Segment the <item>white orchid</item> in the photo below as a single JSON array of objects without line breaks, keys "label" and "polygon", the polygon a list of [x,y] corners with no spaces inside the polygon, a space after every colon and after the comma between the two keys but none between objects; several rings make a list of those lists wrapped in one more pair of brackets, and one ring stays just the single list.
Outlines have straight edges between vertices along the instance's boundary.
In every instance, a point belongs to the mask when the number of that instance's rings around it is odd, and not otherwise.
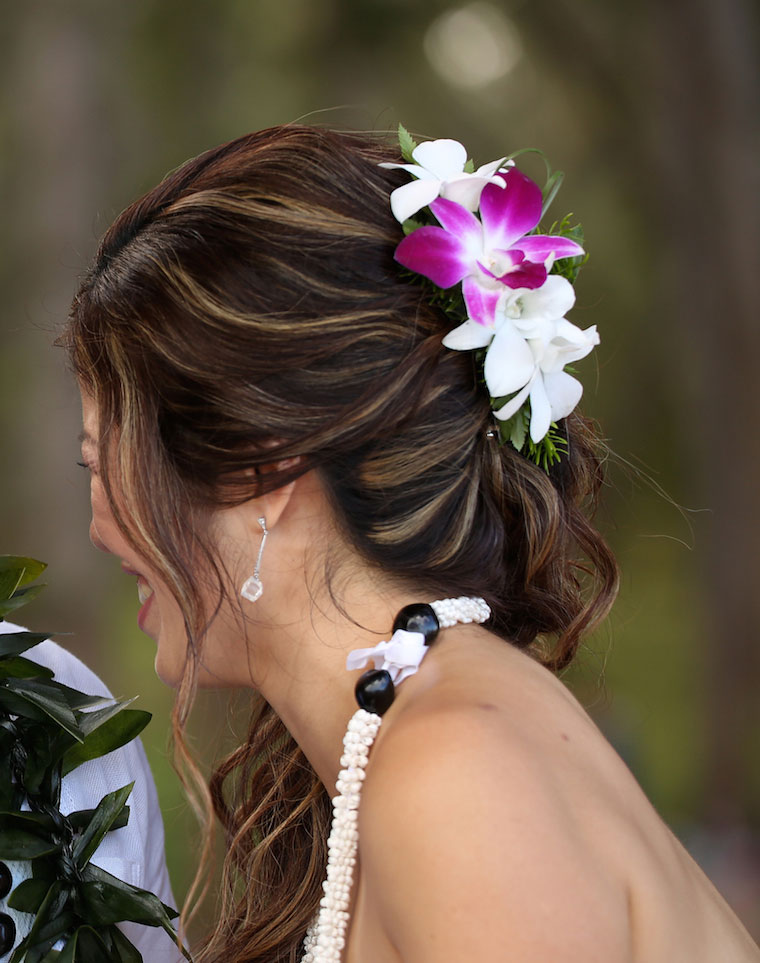
[{"label": "white orchid", "polygon": [[[583,330],[565,319],[575,300],[572,283],[585,258],[580,225],[571,226],[568,217],[555,225],[556,233],[538,233],[542,215],[556,193],[563,175],[548,171],[544,189],[504,158],[474,169],[461,142],[441,139],[417,145],[404,127],[399,124],[399,144],[405,163],[382,163],[380,167],[404,169],[414,180],[391,192],[391,212],[406,228],[393,256],[408,271],[428,279],[434,287],[446,292],[461,284],[461,299],[455,296],[443,302],[443,311],[459,325],[442,339],[445,346],[458,351],[476,350],[494,413],[503,423],[500,436],[547,471],[561,457],[562,439],[551,435],[551,426],[569,415],[582,397],[582,386],[564,367],[587,356],[600,341],[595,325]],[[425,208],[422,224],[404,223]],[[551,274],[556,261],[568,259],[559,273]]]},{"label": "white orchid", "polygon": [[[392,191],[390,199],[392,212],[401,224],[439,197],[453,201],[473,212],[477,210],[482,190],[488,183],[497,183],[503,186],[504,182],[497,172],[505,163],[505,157],[482,166],[472,173],[465,171],[467,152],[462,143],[449,139],[441,139],[420,143],[411,153],[416,164],[381,163],[381,168],[404,169],[416,179]],[[513,162],[509,161],[506,165],[511,166]]]},{"label": "white orchid", "polygon": [[536,444],[548,433],[551,423],[567,416],[578,405],[583,389],[579,381],[563,370],[565,366],[586,356],[600,340],[595,325],[583,331],[563,317],[574,304],[575,296],[571,283],[559,275],[549,275],[541,288],[504,291],[496,309],[493,325],[487,327],[470,318],[443,338],[443,344],[458,351],[487,347],[484,369],[486,384],[492,398],[502,398],[516,392],[495,414],[500,420],[509,420],[529,398],[531,409],[530,436]]}]

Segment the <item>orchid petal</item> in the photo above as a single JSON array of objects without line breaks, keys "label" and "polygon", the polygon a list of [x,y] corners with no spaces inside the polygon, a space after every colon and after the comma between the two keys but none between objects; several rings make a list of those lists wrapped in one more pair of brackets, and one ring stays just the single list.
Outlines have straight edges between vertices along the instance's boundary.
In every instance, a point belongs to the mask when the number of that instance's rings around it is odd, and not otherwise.
[{"label": "orchid petal", "polygon": [[493,183],[486,186],[481,194],[480,211],[487,248],[506,249],[537,225],[541,217],[542,197],[541,191],[535,183],[516,168],[511,168],[500,176],[507,183],[505,188]]},{"label": "orchid petal", "polygon": [[456,202],[441,197],[430,204],[430,208],[444,229],[462,240],[475,259],[482,251],[483,247],[483,234],[482,227],[475,215]]},{"label": "orchid petal", "polygon": [[422,178],[403,185],[393,191],[390,196],[391,209],[394,216],[401,224],[424,207],[428,206],[438,195],[440,187],[440,181]]},{"label": "orchid petal", "polygon": [[[489,178],[497,172],[507,158],[503,157],[498,160],[483,165],[474,172],[476,176]],[[511,166],[514,162],[508,162]],[[501,177],[502,183],[504,183],[504,179]]]},{"label": "orchid petal", "polygon": [[[498,269],[505,273],[501,275],[497,275],[479,260],[476,262],[479,269],[490,278],[498,281],[502,281],[503,276],[508,273],[512,267],[520,264],[523,260],[521,252],[513,250],[491,252],[492,257],[491,260],[498,263]],[[509,269],[506,265],[509,264]]]},{"label": "orchid petal", "polygon": [[455,140],[447,139],[422,142],[412,152],[413,159],[421,166],[432,173],[438,180],[444,180],[451,176],[462,172],[467,160],[467,152],[463,145]]},{"label": "orchid petal", "polygon": [[555,320],[564,316],[573,306],[575,302],[575,294],[572,284],[565,278],[558,275],[549,275],[541,287],[533,289],[516,290],[512,296],[509,303],[519,302],[521,318],[533,320]]},{"label": "orchid petal", "polygon": [[483,326],[493,327],[497,305],[502,292],[497,288],[486,287],[478,282],[477,278],[468,275],[463,282],[463,294],[469,318]]},{"label": "orchid petal", "polygon": [[459,282],[468,272],[470,263],[463,245],[457,237],[440,228],[429,225],[415,230],[401,241],[394,254],[396,261],[415,273],[421,274],[433,281],[437,286],[445,289]]},{"label": "orchid petal", "polygon": [[505,323],[497,331],[486,355],[484,370],[485,381],[491,397],[502,397],[520,389],[529,382],[535,371],[535,359],[528,343],[511,324]]},{"label": "orchid petal", "polygon": [[531,388],[531,381],[527,385],[512,398],[501,408],[493,412],[495,416],[501,420],[509,420],[521,408],[528,396]]},{"label": "orchid petal", "polygon": [[552,421],[556,421],[566,417],[574,410],[581,398],[583,391],[583,387],[579,381],[566,372],[560,370],[559,372],[544,374],[543,379],[545,390],[550,404]]},{"label": "orchid petal", "polygon": [[469,319],[448,333],[442,340],[443,346],[455,350],[469,350],[486,347],[491,343],[494,333],[493,328],[488,328],[475,321]]},{"label": "orchid petal", "polygon": [[555,372],[560,370],[566,365],[582,359],[588,355],[599,342],[599,338],[595,325],[583,331],[563,318],[555,323],[555,329],[550,341],[546,346],[545,356],[541,361],[541,368],[546,372]]},{"label": "orchid petal", "polygon": [[599,338],[595,324],[584,331],[566,319],[562,318],[556,321],[555,332],[553,336],[553,340],[561,339],[569,346],[587,348],[590,352],[599,342]]},{"label": "orchid petal", "polygon": [[526,258],[532,261],[545,262],[550,255],[554,260],[566,257],[584,255],[584,250],[579,244],[565,237],[541,235],[530,235],[520,239],[520,247],[523,251]]},{"label": "orchid petal", "polygon": [[520,265],[504,274],[499,280],[510,288],[526,288],[531,290],[540,288],[545,283],[547,276],[546,268],[542,264],[538,264],[531,261],[523,261]]},{"label": "orchid petal", "polygon": [[532,440],[537,443],[548,433],[552,419],[552,410],[545,387],[543,378],[539,376],[534,381],[530,390],[531,413],[530,434]]},{"label": "orchid petal", "polygon": [[383,162],[377,166],[387,169],[402,169],[413,175],[416,178],[421,179],[436,180],[433,174],[418,165],[399,163]]},{"label": "orchid petal", "polygon": [[462,206],[472,212],[477,210],[482,191],[492,179],[469,174],[464,174],[458,177],[447,180],[441,190],[441,197],[445,198]]}]

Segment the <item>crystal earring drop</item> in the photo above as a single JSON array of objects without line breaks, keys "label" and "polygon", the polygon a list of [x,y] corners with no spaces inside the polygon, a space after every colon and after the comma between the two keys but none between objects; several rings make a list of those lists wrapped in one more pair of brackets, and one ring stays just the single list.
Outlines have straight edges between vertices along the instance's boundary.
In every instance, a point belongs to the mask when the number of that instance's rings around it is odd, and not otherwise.
[{"label": "crystal earring drop", "polygon": [[261,541],[253,575],[246,580],[240,591],[241,596],[252,602],[256,602],[261,596],[263,592],[263,585],[260,576],[261,561],[268,533],[264,516],[258,518],[258,522],[263,531],[263,536]]}]

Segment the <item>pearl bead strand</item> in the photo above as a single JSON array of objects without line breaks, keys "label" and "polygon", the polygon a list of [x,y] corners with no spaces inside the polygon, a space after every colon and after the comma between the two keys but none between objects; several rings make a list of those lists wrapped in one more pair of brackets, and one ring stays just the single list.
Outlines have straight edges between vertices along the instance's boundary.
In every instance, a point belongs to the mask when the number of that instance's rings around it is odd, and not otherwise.
[{"label": "pearl bead strand", "polygon": [[304,944],[305,953],[301,963],[339,963],[345,942],[345,934],[349,917],[348,908],[358,845],[358,809],[362,784],[370,750],[382,722],[382,717],[359,708],[349,722],[343,742],[344,750],[340,763],[342,767],[336,785],[338,794],[333,800],[333,814],[328,846],[327,870],[318,915],[309,928]]},{"label": "pearl bead strand", "polygon": [[[359,707],[350,720],[343,741],[343,753],[340,759],[341,768],[336,784],[337,795],[333,799],[333,813],[328,845],[326,875],[319,911],[309,927],[303,944],[304,952],[300,963],[340,963],[345,944],[352,884],[358,849],[358,809],[369,753],[382,723],[382,716]],[[485,622],[492,612],[482,598],[461,597],[436,601],[430,604],[442,629],[460,623]]]},{"label": "pearl bead strand", "polygon": [[483,598],[471,597],[460,597],[453,599],[446,599],[432,602],[431,607],[435,612],[441,628],[449,628],[458,623],[483,623],[492,615],[490,608]]}]

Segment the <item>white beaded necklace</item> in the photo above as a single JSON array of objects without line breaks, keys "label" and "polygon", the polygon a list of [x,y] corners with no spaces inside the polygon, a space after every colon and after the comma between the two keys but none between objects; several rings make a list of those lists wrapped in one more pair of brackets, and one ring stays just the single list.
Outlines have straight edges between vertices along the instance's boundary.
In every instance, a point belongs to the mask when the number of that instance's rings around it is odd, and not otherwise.
[{"label": "white beaded necklace", "polygon": [[[365,673],[357,683],[356,692],[360,707],[350,719],[343,741],[343,754],[340,759],[341,768],[336,784],[337,795],[333,799],[333,814],[328,844],[327,869],[318,913],[307,931],[301,963],[340,963],[349,919],[349,903],[358,847],[358,809],[369,753],[382,722],[382,714],[393,701],[394,685],[415,672],[439,629],[450,627],[458,623],[484,622],[491,616],[490,608],[483,599],[463,597],[436,601],[430,604],[407,606],[397,617],[392,638],[370,649],[357,650],[348,656],[348,668],[360,668],[372,658],[376,668]],[[370,711],[374,704],[378,706],[378,711]]]}]

